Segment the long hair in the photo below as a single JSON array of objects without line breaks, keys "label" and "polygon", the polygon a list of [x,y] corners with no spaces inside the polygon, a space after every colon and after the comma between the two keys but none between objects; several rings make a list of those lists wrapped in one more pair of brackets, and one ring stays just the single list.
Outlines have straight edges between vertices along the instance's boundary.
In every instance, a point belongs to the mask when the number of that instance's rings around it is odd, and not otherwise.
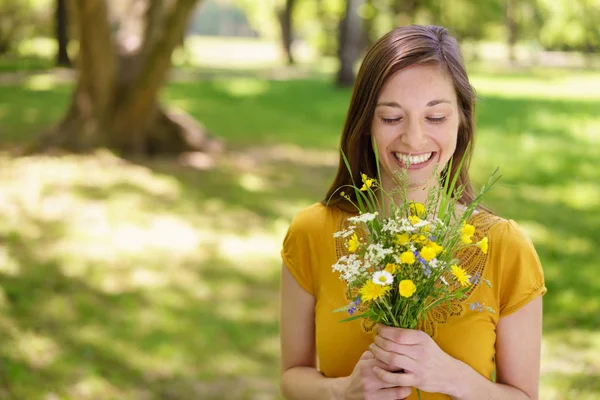
[{"label": "long hair", "polygon": [[[456,185],[464,188],[459,203],[468,204],[475,198],[468,171],[474,145],[474,130],[475,92],[468,79],[460,48],[456,40],[443,27],[414,25],[396,28],[379,39],[368,51],[363,61],[356,79],[341,138],[340,150],[347,157],[351,171],[348,171],[341,154],[337,174],[322,203],[337,206],[341,208],[354,208],[336,192],[341,186],[353,184],[352,178],[359,180],[355,184],[360,185],[360,174],[364,173],[372,177],[378,175],[375,156],[371,141],[370,129],[379,94],[387,81],[394,73],[411,66],[420,64],[439,65],[451,78],[457,97],[460,120],[456,148],[453,154],[451,171],[443,171],[443,179],[451,179],[456,175],[459,164],[463,162]],[[354,202],[354,192],[345,190]]]}]

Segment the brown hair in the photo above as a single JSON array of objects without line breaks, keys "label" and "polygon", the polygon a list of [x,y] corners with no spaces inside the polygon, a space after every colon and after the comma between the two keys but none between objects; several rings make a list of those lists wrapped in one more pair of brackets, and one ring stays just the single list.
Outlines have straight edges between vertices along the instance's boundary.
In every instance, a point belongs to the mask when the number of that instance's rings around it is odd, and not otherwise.
[{"label": "brown hair", "polygon": [[[413,25],[396,28],[379,39],[368,51],[362,63],[354,86],[350,104],[341,138],[340,150],[346,155],[352,174],[348,171],[341,154],[336,176],[322,203],[352,209],[348,202],[336,192],[342,186],[352,184],[352,178],[357,179],[356,184],[361,185],[360,174],[364,173],[372,177],[377,176],[377,166],[369,132],[379,94],[388,79],[396,72],[413,65],[422,64],[430,64],[439,65],[451,78],[456,92],[460,117],[456,149],[452,157],[452,168],[449,177],[454,177],[460,163],[464,159],[456,185],[465,187],[459,202],[469,204],[474,198],[474,192],[470,182],[468,170],[474,144],[474,121],[475,93],[468,79],[458,42],[442,27]],[[353,190],[345,191],[355,201]]]}]

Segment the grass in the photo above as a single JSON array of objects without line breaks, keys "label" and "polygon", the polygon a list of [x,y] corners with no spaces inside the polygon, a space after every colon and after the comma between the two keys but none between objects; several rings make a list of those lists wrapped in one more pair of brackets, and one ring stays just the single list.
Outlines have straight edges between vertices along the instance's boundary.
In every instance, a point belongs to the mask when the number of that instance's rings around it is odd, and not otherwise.
[{"label": "grass", "polygon": [[[335,172],[336,149],[351,91],[338,89],[322,76],[288,80],[269,80],[238,73],[213,79],[175,82],[164,91],[165,100],[199,118],[209,130],[225,139],[229,150],[212,169],[193,169],[169,160],[134,163],[120,160],[104,150],[88,156],[14,158],[0,154],[0,327],[4,339],[0,345],[0,398],[45,399],[274,399],[278,398],[278,299],[279,247],[289,220],[301,208],[321,198]],[[594,399],[600,395],[600,296],[600,261],[594,250],[599,247],[600,172],[596,166],[596,151],[600,137],[598,72],[539,69],[512,71],[474,69],[471,76],[480,96],[477,151],[472,170],[475,183],[481,183],[498,164],[504,177],[488,198],[488,205],[505,217],[517,220],[533,238],[544,266],[549,291],[545,298],[541,399]],[[57,120],[67,103],[72,84],[37,76],[0,89],[0,137],[5,147],[35,138],[39,131]]]}]

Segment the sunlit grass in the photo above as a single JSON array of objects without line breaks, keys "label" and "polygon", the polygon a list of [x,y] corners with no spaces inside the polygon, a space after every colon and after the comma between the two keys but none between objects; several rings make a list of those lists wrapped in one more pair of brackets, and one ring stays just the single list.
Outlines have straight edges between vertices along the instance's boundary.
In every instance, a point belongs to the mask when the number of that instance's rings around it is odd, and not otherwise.
[{"label": "sunlit grass", "polygon": [[[188,111],[227,143],[228,153],[218,158],[214,169],[196,170],[168,160],[137,163],[120,160],[105,150],[87,156],[14,158],[0,154],[0,325],[5,339],[0,346],[0,397],[36,399],[140,399],[144,398],[277,399],[279,358],[277,324],[280,244],[291,217],[304,206],[321,199],[335,171],[338,141],[351,91],[333,87],[330,78],[315,77],[297,80],[271,80],[229,75],[209,81],[174,82],[164,90],[165,101]],[[518,221],[534,240],[544,266],[549,291],[545,298],[545,328],[541,386],[543,399],[593,399],[600,394],[598,365],[600,314],[600,265],[594,250],[599,247],[600,172],[596,166],[600,97],[591,90],[600,73],[547,70],[486,74],[476,70],[474,82],[480,95],[477,152],[472,169],[475,182],[479,185],[497,165],[504,177],[488,198],[488,205],[500,214]],[[2,143],[18,144],[34,138],[44,128],[58,120],[68,101],[71,84],[42,81],[2,86],[0,93],[0,132]]]}]

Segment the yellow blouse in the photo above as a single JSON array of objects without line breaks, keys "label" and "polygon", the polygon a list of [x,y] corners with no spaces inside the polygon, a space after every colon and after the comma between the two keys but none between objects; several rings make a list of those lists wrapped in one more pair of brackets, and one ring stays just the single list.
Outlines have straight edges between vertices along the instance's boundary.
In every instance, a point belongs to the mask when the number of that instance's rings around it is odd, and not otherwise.
[{"label": "yellow blouse", "polygon": [[[492,289],[484,284],[473,285],[462,300],[432,311],[419,328],[432,336],[441,349],[453,357],[464,362],[484,376],[491,380],[494,369],[496,327],[499,318],[513,313],[537,296],[546,292],[541,264],[532,243],[513,220],[506,220],[486,212],[481,212],[472,216],[470,221],[476,228],[475,241],[486,235],[490,241],[487,256],[480,251],[464,251],[459,256],[462,265],[472,277],[479,273],[482,279],[488,279],[492,284]],[[341,313],[332,313],[334,309],[347,305],[345,284],[339,277],[339,273],[332,271],[332,266],[345,251],[341,239],[333,239],[333,233],[343,229],[346,219],[350,214],[335,207],[326,207],[318,203],[303,210],[293,219],[283,243],[282,256],[284,263],[300,285],[316,298],[315,313],[316,330],[315,335],[319,370],[327,377],[340,377],[350,375],[360,356],[373,340],[373,327],[364,319],[337,323],[348,315]],[[492,307],[497,313],[472,311],[470,305],[477,302]],[[421,398],[425,400],[450,399],[446,395],[421,392]],[[417,400],[414,391],[409,400]]]}]

